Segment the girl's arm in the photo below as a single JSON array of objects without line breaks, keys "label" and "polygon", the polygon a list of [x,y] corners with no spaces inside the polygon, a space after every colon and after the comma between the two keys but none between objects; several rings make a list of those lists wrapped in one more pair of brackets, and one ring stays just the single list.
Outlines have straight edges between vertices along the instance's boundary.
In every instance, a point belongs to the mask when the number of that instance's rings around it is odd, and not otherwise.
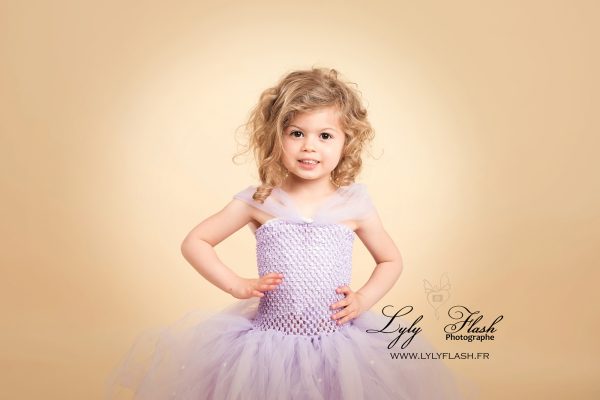
[{"label": "girl's arm", "polygon": [[252,219],[251,206],[238,199],[234,199],[220,211],[204,220],[189,232],[181,244],[181,251],[185,259],[207,280],[222,290],[238,298],[247,298],[252,296],[263,297],[261,290],[267,290],[275,288],[270,284],[277,283],[275,277],[267,276],[258,279],[246,279],[242,278],[220,261],[214,249],[216,245],[249,223]]},{"label": "girl's arm", "polygon": [[355,232],[367,248],[377,264],[371,276],[364,286],[355,292],[361,296],[361,304],[366,312],[372,307],[393,287],[400,275],[403,269],[403,264],[400,252],[390,236],[385,230],[377,212],[374,212],[371,216],[364,220],[359,222],[359,226]]}]

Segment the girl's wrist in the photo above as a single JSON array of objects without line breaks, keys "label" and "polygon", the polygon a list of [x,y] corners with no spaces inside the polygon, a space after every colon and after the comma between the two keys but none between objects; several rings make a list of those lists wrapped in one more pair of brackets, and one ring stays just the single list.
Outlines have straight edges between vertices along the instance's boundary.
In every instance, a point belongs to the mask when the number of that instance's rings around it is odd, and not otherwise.
[{"label": "girl's wrist", "polygon": [[367,295],[359,289],[354,293],[358,296],[361,310],[361,313],[370,310],[374,304],[370,302]]},{"label": "girl's wrist", "polygon": [[242,283],[243,279],[239,276],[235,275],[228,279],[227,283],[224,289],[225,292],[231,295],[232,295],[237,291],[239,291],[239,288]]}]

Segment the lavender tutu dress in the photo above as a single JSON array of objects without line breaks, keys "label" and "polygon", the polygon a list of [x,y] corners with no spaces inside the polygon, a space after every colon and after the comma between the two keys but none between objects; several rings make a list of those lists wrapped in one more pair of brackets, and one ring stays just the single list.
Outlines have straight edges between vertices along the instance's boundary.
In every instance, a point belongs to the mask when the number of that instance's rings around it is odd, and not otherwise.
[{"label": "lavender tutu dress", "polygon": [[[367,311],[355,319],[340,326],[331,317],[336,311],[329,306],[345,297],[334,290],[341,285],[351,285],[352,253],[355,232],[341,222],[365,218],[375,211],[364,184],[355,183],[341,188],[323,203],[312,219],[302,217],[289,194],[277,187],[262,205],[251,198],[257,187],[250,186],[233,197],[264,211],[273,217],[255,231],[258,272],[260,276],[273,272],[283,273],[284,279],[277,289],[265,292],[265,297],[240,300],[218,313],[208,315],[193,311],[171,326],[139,338],[109,379],[107,397],[114,398],[121,389],[128,388],[135,399],[237,400],[306,399],[338,400],[345,399],[462,399],[453,374],[438,360],[392,359],[389,353],[428,352],[436,351],[418,334],[407,348],[401,349],[402,340],[390,350],[387,346],[399,333],[366,333],[367,329],[382,329],[389,319],[373,311]],[[403,320],[400,326],[411,326]]]}]

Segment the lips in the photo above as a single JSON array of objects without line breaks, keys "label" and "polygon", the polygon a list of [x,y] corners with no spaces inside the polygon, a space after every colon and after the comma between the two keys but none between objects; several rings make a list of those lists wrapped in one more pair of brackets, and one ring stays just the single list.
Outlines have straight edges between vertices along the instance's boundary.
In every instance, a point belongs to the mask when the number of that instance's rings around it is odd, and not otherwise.
[{"label": "lips", "polygon": [[300,159],[302,160],[298,160],[298,164],[299,168],[303,170],[310,171],[316,169],[319,162],[315,160],[309,159]]}]

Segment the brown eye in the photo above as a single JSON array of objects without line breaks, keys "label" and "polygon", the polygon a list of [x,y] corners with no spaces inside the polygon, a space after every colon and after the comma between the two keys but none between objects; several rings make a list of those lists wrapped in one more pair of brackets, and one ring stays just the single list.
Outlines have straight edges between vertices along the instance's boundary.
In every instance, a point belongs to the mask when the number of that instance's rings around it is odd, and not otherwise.
[{"label": "brown eye", "polygon": [[295,134],[298,133],[302,135],[302,132],[295,130],[293,131],[292,132],[291,130],[290,135],[294,137],[300,137]]},{"label": "brown eye", "polygon": [[327,136],[325,137],[323,138],[325,139],[330,139],[334,137],[331,134],[324,132],[321,134]]}]

